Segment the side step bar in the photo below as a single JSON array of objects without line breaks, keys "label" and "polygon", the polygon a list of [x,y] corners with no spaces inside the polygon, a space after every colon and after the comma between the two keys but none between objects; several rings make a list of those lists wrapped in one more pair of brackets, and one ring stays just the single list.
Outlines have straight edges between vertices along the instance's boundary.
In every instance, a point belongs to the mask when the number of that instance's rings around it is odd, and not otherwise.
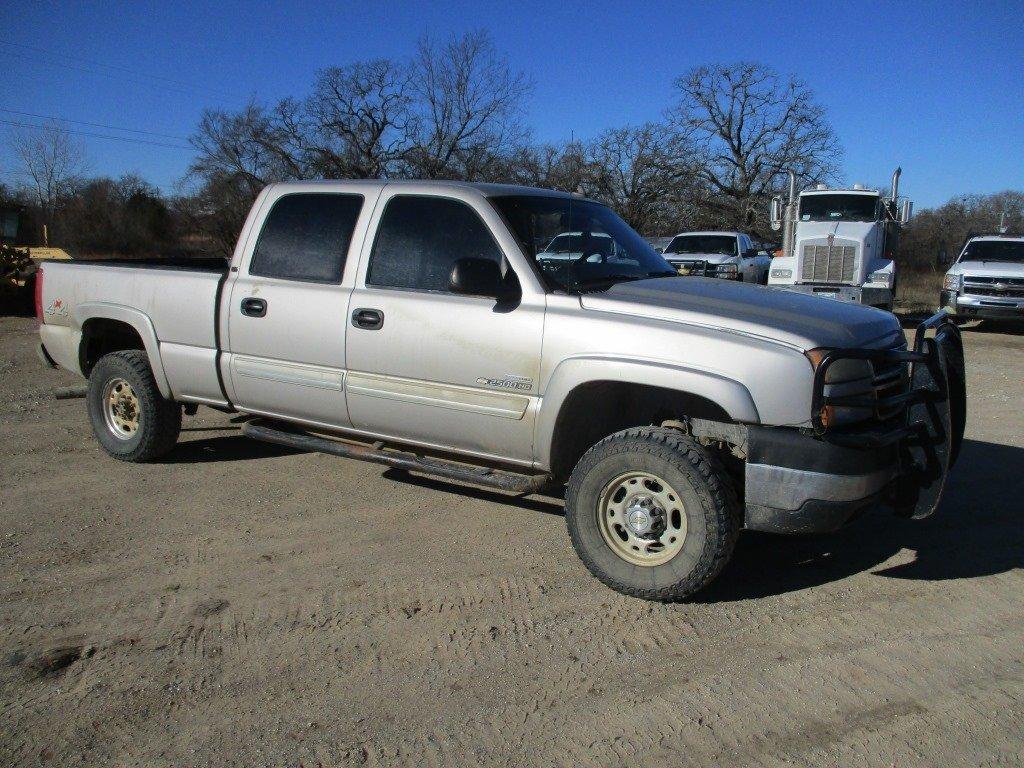
[{"label": "side step bar", "polygon": [[410,453],[393,450],[385,450],[379,442],[371,446],[347,443],[304,433],[275,428],[262,420],[253,420],[242,425],[242,433],[249,438],[313,452],[319,452],[391,466],[396,468],[497,489],[518,494],[527,494],[536,492],[548,484],[552,478],[548,474],[528,475],[494,470],[484,467],[476,467],[452,461],[424,458]]}]

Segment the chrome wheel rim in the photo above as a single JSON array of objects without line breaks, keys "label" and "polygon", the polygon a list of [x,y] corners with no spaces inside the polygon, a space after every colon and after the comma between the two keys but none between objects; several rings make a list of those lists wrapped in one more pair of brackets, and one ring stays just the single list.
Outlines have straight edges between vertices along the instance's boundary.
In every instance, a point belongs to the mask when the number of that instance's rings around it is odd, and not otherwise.
[{"label": "chrome wheel rim", "polygon": [[134,437],[140,426],[140,411],[138,398],[129,382],[122,378],[116,378],[111,380],[105,385],[102,398],[104,419],[109,432],[117,438],[123,440],[129,440]]},{"label": "chrome wheel rim", "polygon": [[682,548],[686,537],[687,527],[685,509],[678,493],[665,480],[650,472],[630,472],[618,476],[606,484],[600,496],[597,511],[598,527],[605,542],[618,557],[632,564],[642,566],[656,566],[669,562]]}]

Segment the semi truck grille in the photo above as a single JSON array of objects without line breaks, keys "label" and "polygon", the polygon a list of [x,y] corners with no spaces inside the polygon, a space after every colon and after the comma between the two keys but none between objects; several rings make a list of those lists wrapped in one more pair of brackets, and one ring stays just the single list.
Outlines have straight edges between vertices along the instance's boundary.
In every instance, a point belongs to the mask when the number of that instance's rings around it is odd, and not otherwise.
[{"label": "semi truck grille", "polygon": [[856,246],[828,245],[820,245],[808,244],[803,247],[803,254],[801,278],[804,282],[827,283],[852,283],[854,278]]}]

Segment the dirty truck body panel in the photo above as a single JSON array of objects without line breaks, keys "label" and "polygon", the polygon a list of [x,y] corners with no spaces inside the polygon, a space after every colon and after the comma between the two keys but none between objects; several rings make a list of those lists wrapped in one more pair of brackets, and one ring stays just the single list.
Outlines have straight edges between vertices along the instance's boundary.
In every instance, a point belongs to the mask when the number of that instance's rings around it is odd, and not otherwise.
[{"label": "dirty truck body panel", "polygon": [[[279,184],[265,188],[254,204],[226,270],[62,263],[43,265],[41,342],[46,355],[60,366],[87,376],[99,355],[124,345],[145,350],[159,391],[168,400],[209,405],[286,423],[307,431],[411,447],[417,451],[562,481],[589,446],[623,427],[668,424],[709,450],[728,450],[743,463],[736,483],[747,527],[790,532],[833,529],[892,489],[903,471],[899,455],[907,413],[910,354],[898,322],[889,312],[724,280],[671,276],[674,270],[605,207],[562,193],[498,185],[370,181]],[[578,240],[579,252],[552,268],[536,258],[559,233],[558,226]],[[571,220],[578,208],[593,216],[594,239]],[[829,374],[815,371],[831,350]],[[616,238],[613,249],[599,239]]]},{"label": "dirty truck body panel", "polygon": [[85,330],[98,321],[112,321],[129,325],[138,333],[150,358],[162,394],[178,400],[226,404],[216,374],[217,344],[215,322],[216,300],[225,270],[175,268],[61,261],[44,263],[44,270],[49,279],[44,282],[42,301],[45,322],[40,327],[41,340],[49,355],[62,367],[84,375],[80,354]]}]

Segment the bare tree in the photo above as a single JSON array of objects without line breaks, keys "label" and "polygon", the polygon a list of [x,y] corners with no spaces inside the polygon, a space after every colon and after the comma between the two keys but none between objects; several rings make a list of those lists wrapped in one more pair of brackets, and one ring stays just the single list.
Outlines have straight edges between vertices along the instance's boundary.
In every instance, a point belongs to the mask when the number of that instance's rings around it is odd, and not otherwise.
[{"label": "bare tree", "polygon": [[696,180],[697,166],[693,150],[683,135],[668,125],[647,122],[641,126],[610,129],[601,134],[587,146],[585,192],[608,203],[634,228],[643,233],[653,234],[680,229],[693,216],[686,209]]},{"label": "bare tree", "polygon": [[68,133],[55,124],[36,129],[23,128],[12,130],[11,145],[20,163],[22,176],[39,206],[45,224],[51,224],[61,196],[68,193],[85,168],[84,149]]},{"label": "bare tree", "polygon": [[498,54],[488,33],[477,30],[438,46],[426,39],[420,41],[418,54],[413,63],[412,93],[416,101],[416,146],[407,154],[410,174],[426,178],[452,177],[470,179],[485,178],[496,156],[512,154],[526,136],[519,119],[523,100],[532,87],[524,74],[512,70],[506,59]]},{"label": "bare tree", "polygon": [[784,78],[767,67],[750,62],[731,65],[701,66],[676,80],[675,86],[680,92],[680,100],[669,116],[681,130],[686,132],[705,155],[702,175],[712,194],[706,200],[719,208],[721,217],[740,227],[763,222],[768,198],[781,186],[786,172],[792,170],[805,182],[819,181],[834,176],[840,155],[839,144],[822,107],[815,100],[812,91],[796,78]]},{"label": "bare tree", "polygon": [[415,120],[412,112],[411,71],[409,66],[385,58],[322,70],[318,75],[313,95],[305,102],[309,125],[304,130],[297,122],[293,135],[311,134],[312,140],[302,150],[309,158],[310,164],[323,170],[325,176],[337,178],[382,178],[392,176],[401,171],[400,163],[412,144]]},{"label": "bare tree", "polygon": [[[289,149],[289,135],[282,127],[279,113],[273,113],[252,101],[236,114],[215,110],[208,110],[204,112],[196,132],[189,140],[198,153],[190,168],[190,174],[201,177],[232,175],[237,176],[243,187],[248,187],[253,197],[268,183],[288,179],[303,178],[302,168]],[[289,103],[286,99],[278,109],[285,109]]]}]

